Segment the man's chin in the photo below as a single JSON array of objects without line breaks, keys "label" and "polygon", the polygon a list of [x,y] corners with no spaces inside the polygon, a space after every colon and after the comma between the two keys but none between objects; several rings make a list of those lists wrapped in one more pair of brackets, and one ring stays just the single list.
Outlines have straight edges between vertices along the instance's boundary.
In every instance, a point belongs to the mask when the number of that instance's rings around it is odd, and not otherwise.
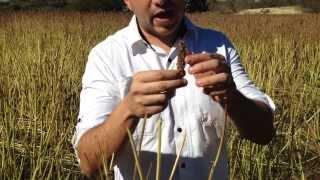
[{"label": "man's chin", "polygon": [[177,33],[175,32],[179,29],[176,27],[158,27],[154,29],[156,30],[155,31],[157,35],[157,36],[162,37],[168,37],[173,36]]}]

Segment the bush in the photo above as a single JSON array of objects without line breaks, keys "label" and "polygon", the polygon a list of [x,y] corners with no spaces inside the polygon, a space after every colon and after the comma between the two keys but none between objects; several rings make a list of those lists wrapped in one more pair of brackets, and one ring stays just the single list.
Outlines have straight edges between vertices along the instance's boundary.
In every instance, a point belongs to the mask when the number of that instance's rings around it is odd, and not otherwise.
[{"label": "bush", "polygon": [[188,12],[203,11],[207,11],[208,9],[208,5],[207,0],[186,0],[186,11]]},{"label": "bush", "polygon": [[312,9],[313,11],[319,13],[320,11],[320,1],[318,0],[304,0],[303,3],[304,7]]},{"label": "bush", "polygon": [[81,10],[122,10],[124,6],[122,0],[75,0],[77,1],[69,2],[68,5],[68,9]]}]

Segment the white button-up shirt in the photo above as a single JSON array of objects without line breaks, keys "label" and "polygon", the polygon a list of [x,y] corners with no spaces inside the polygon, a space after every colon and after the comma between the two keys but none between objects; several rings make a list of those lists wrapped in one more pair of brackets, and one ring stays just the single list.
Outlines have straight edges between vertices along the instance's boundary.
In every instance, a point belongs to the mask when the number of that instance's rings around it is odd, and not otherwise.
[{"label": "white button-up shirt", "polygon": [[[162,179],[168,179],[178,150],[182,143],[182,132],[186,133],[186,140],[174,179],[189,180],[200,179],[207,179],[212,161],[215,155],[224,122],[224,111],[222,107],[208,96],[204,94],[200,88],[196,86],[194,76],[187,73],[185,77],[188,82],[188,86],[177,89],[174,96],[164,111],[151,117],[147,121],[142,144],[141,161],[145,174],[148,172],[150,179],[154,179],[156,166],[157,139],[156,128],[157,121],[162,120],[162,162],[161,175]],[[85,132],[107,120],[109,115],[117,105],[126,95],[133,75],[139,71],[167,69],[174,69],[176,65],[178,48],[176,43],[168,54],[160,48],[149,44],[144,41],[139,32],[135,15],[128,26],[120,30],[93,48],[89,55],[82,83],[82,89],[80,97],[80,109],[76,131],[73,138],[73,143],[76,148],[80,138]],[[189,51],[194,53],[209,52],[222,54],[231,68],[233,78],[238,90],[247,97],[264,102],[274,110],[274,104],[269,97],[257,89],[248,76],[240,62],[239,56],[233,46],[223,33],[212,30],[204,29],[194,25],[185,17],[186,32],[183,38]],[[128,141],[116,155],[116,164],[114,168],[116,180],[132,179],[134,166],[132,151]],[[214,175],[214,179],[228,179],[228,172],[226,147],[223,147],[223,152]],[[133,133],[135,144],[138,144],[142,126],[141,120]]]}]

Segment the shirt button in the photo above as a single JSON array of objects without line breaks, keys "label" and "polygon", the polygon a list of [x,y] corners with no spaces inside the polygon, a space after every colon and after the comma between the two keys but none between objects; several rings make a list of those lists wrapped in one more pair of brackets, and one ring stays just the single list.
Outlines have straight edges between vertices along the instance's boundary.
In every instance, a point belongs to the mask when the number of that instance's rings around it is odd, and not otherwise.
[{"label": "shirt button", "polygon": [[178,127],[177,130],[180,134],[182,132],[182,128]]},{"label": "shirt button", "polygon": [[181,168],[186,168],[186,164],[184,162],[182,163],[181,164]]}]

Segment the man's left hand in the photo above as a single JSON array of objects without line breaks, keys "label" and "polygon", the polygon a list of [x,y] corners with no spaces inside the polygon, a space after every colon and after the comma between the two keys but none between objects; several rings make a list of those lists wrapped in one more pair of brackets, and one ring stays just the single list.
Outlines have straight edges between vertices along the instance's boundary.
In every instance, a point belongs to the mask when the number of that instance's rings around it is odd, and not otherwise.
[{"label": "man's left hand", "polygon": [[222,102],[222,100],[228,98],[230,90],[234,90],[236,87],[231,74],[231,69],[227,64],[224,56],[217,54],[202,53],[198,54],[193,54],[189,55],[185,58],[186,63],[190,65],[189,72],[191,74],[193,74],[196,80],[196,85],[203,88],[203,92],[208,95],[212,97],[212,99],[218,102]]}]

